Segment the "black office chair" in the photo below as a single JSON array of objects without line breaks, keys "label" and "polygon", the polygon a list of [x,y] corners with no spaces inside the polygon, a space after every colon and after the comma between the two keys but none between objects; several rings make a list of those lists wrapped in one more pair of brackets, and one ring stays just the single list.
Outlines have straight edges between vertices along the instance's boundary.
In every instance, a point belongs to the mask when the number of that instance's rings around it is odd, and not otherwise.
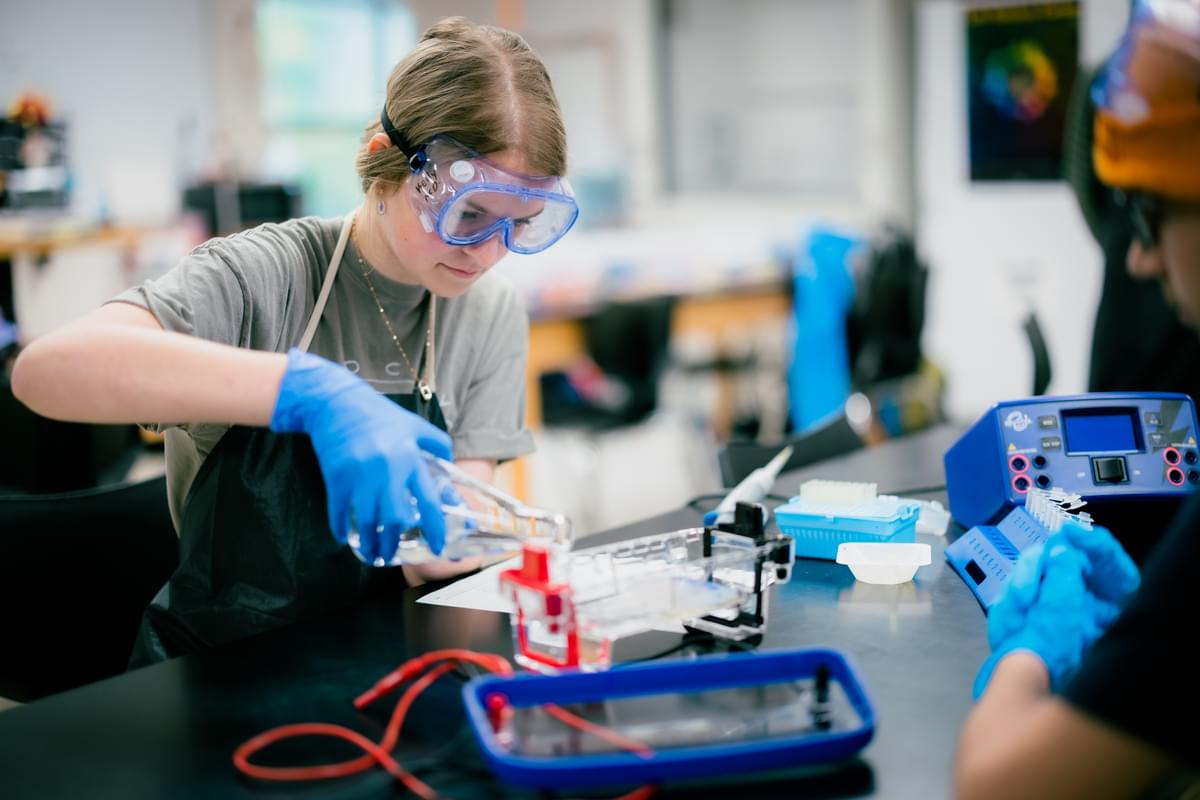
[{"label": "black office chair", "polygon": [[659,381],[668,361],[671,322],[674,299],[668,296],[641,300],[616,303],[603,307],[583,321],[585,346],[593,362],[605,375],[621,384],[626,391],[625,399],[617,407],[601,408],[590,405],[576,396],[562,374],[542,375],[543,423],[546,427],[572,427],[601,432],[638,423],[654,412],[657,406]]},{"label": "black office chair", "polygon": [[725,487],[734,487],[755,469],[764,466],[781,450],[788,445],[793,446],[793,451],[782,471],[787,471],[851,452],[864,446],[862,439],[854,430],[844,416],[839,416],[831,422],[783,442],[767,445],[752,441],[733,440],[724,445],[717,454],[722,481]]},{"label": "black office chair", "polygon": [[24,702],[124,672],[143,611],[178,565],[178,542],[167,507],[165,477],[145,481],[62,494],[0,497],[0,646],[0,696]]},{"label": "black office chair", "polygon": [[0,359],[0,492],[0,496],[14,494],[44,494],[87,490],[119,481],[127,472],[142,449],[134,425],[105,425],[67,422],[44,417],[29,409],[13,395],[9,378]]},{"label": "black office chair", "polygon": [[200,183],[185,188],[182,200],[183,209],[197,213],[204,221],[208,236],[222,236],[249,229],[268,222],[280,222],[301,216],[303,204],[302,192],[299,187],[286,184],[225,181]]}]

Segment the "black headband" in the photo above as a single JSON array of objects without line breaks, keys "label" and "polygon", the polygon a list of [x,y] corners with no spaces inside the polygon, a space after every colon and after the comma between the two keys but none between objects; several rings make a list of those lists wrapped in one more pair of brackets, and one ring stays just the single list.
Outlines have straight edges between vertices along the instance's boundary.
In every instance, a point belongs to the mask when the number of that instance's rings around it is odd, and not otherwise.
[{"label": "black headband", "polygon": [[413,153],[413,148],[399,131],[396,130],[388,116],[385,105],[381,112],[380,121],[384,131],[388,136],[392,143],[406,156],[411,156]]}]

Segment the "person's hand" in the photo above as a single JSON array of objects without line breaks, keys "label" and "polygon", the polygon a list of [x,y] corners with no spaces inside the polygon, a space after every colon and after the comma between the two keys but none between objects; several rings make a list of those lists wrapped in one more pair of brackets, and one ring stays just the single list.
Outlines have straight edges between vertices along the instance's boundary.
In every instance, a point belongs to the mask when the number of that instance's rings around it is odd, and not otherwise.
[{"label": "person's hand", "polygon": [[[1140,575],[1136,566],[1120,544],[1106,528],[1099,526],[1091,528],[1067,521],[1053,540],[1067,543],[1080,552],[1086,560],[1084,575],[1085,584],[1094,597],[1094,625],[1097,637],[1109,627],[1119,614],[1124,602],[1140,583]],[[1042,580],[1044,560],[1040,555],[1045,548],[1040,545],[1029,550],[1040,554],[1019,559],[1008,579],[1005,588],[1006,603],[995,605],[989,615],[989,642],[994,649],[1023,627],[1027,613],[1036,598]]]},{"label": "person's hand", "polygon": [[330,531],[339,542],[346,542],[352,518],[360,538],[360,552],[367,564],[391,560],[404,530],[420,526],[433,553],[441,553],[445,538],[445,521],[439,504],[443,499],[427,469],[421,450],[445,459],[451,459],[451,441],[447,434],[418,416],[396,405],[342,366],[294,348],[288,351],[288,362],[269,427],[275,432],[309,434],[326,484]]},{"label": "person's hand", "polygon": [[1043,544],[1029,548],[1020,556],[1003,594],[989,612],[988,629],[992,653],[982,666],[974,684],[973,694],[976,699],[982,695],[997,663],[1008,654],[1017,650],[1031,651],[1046,665],[1052,688],[1056,689],[1077,670],[1083,655],[1103,630],[1115,617],[1115,604],[1095,597],[1088,589],[1085,578],[1089,568],[1086,555],[1071,545],[1062,534],[1055,534]]},{"label": "person's hand", "polygon": [[1085,580],[1089,590],[1099,599],[1119,607],[1140,586],[1140,573],[1134,562],[1110,531],[1100,525],[1089,529],[1077,524],[1066,523],[1061,531],[1067,542],[1082,552],[1087,559],[1088,565]]}]

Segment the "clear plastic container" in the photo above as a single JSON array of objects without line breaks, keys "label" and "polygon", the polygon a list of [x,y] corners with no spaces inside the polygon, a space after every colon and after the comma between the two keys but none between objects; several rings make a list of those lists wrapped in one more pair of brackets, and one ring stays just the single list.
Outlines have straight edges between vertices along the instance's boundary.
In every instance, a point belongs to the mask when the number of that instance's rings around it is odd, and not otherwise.
[{"label": "clear plastic container", "polygon": [[[710,531],[705,549],[705,528],[691,528],[573,552],[565,557],[565,573],[550,568],[561,586],[569,585],[574,619],[564,606],[546,602],[544,594],[526,589],[514,589],[514,649],[521,664],[534,669],[567,664],[577,649],[579,669],[602,670],[611,666],[613,644],[621,638],[653,629],[677,629],[682,623],[734,641],[764,632],[767,610],[766,587],[789,580],[793,561],[791,540],[777,535],[763,540],[725,531]],[[527,649],[546,656],[543,660],[527,657]],[[553,605],[555,614],[545,610]]]},{"label": "clear plastic container", "polygon": [[[433,554],[419,526],[409,529],[401,535],[397,551],[390,559],[378,558],[371,566],[395,566],[403,564],[419,564],[440,559],[459,560],[471,557],[480,557],[486,560],[519,553],[523,544],[530,541],[541,543],[548,548],[567,551],[573,539],[571,521],[564,515],[529,506],[462,470],[450,462],[423,452],[430,475],[443,502],[441,508],[445,518],[446,536],[444,548],[440,554]],[[347,540],[356,555],[362,560],[359,532],[352,527]]]},{"label": "clear plastic container", "polygon": [[931,547],[926,543],[885,543],[852,542],[839,545],[836,562],[847,565],[857,580],[872,584],[899,584],[911,581],[919,567],[931,564]]}]

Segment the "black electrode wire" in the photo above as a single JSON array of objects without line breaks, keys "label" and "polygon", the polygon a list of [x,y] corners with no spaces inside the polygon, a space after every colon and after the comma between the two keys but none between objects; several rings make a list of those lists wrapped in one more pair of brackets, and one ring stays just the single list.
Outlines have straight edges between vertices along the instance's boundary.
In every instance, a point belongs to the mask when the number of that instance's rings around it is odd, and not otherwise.
[{"label": "black electrode wire", "polygon": [[[699,495],[693,498],[686,503],[685,507],[702,514],[715,509],[716,505],[728,495],[726,494],[711,493]],[[787,502],[792,498],[774,494],[768,494],[762,499],[777,502]],[[712,507],[704,507],[711,502]]]},{"label": "black electrode wire", "polygon": [[879,491],[878,494],[897,496],[902,496],[922,494],[929,494],[946,490],[946,484],[893,490]]}]

